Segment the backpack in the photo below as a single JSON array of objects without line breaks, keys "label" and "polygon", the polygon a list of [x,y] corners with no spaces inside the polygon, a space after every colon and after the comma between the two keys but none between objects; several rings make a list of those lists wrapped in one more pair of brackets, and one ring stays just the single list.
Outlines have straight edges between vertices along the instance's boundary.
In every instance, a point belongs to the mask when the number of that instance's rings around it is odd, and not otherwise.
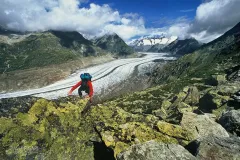
[{"label": "backpack", "polygon": [[81,87],[85,90],[88,88],[87,83],[89,81],[91,81],[92,76],[88,73],[83,73],[85,74],[81,74],[80,77],[82,81]]},{"label": "backpack", "polygon": [[90,80],[91,81],[92,76],[88,73],[83,73],[85,74],[81,74],[80,77],[82,81],[89,81]]}]

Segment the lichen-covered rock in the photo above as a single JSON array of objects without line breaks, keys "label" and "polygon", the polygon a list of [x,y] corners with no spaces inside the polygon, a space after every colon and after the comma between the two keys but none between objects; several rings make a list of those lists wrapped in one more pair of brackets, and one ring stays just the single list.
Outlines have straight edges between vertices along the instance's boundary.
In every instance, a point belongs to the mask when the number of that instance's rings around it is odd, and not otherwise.
[{"label": "lichen-covered rock", "polygon": [[39,98],[28,96],[24,96],[26,97],[12,98],[0,99],[0,118],[1,116],[6,117],[12,117],[18,113],[19,112],[24,112],[26,113],[31,107]]},{"label": "lichen-covered rock", "polygon": [[192,155],[185,149],[181,146],[176,144],[170,144],[158,143],[154,141],[149,141],[142,144],[138,144],[131,146],[128,150],[117,155],[117,160],[159,160],[163,159],[174,160],[178,159],[187,160],[195,160],[196,158]]},{"label": "lichen-covered rock", "polygon": [[118,107],[114,106],[109,106],[99,105],[94,107],[90,110],[88,116],[85,118],[92,122],[95,127],[97,132],[101,135],[102,139],[106,146],[112,148],[115,156],[119,153],[124,150],[131,145],[153,140],[160,142],[169,143],[174,143],[184,145],[188,144],[189,142],[193,140],[193,136],[188,131],[184,129],[180,126],[157,120],[159,119],[151,114],[146,116],[134,114],[129,113]]},{"label": "lichen-covered rock", "polygon": [[185,113],[184,113],[182,118],[181,125],[181,126],[187,130],[192,133],[195,138],[195,139],[201,137],[213,135],[214,136],[225,137],[229,137],[229,136],[226,130],[219,124],[215,122],[206,115],[199,115],[189,112]]},{"label": "lichen-covered rock", "polygon": [[0,135],[1,133],[0,147],[5,149],[0,155],[4,155],[6,157],[0,157],[0,159],[6,158],[15,159],[78,159],[94,159],[94,145],[88,141],[92,138],[90,137],[98,136],[89,125],[85,123],[80,114],[87,102],[88,101],[78,101],[74,104],[70,102],[57,104],[57,103],[43,99],[39,99],[29,110],[27,113],[19,113],[13,118],[0,117]]},{"label": "lichen-covered rock", "polygon": [[186,144],[190,141],[194,139],[194,137],[191,132],[189,132],[185,129],[178,125],[174,125],[163,121],[158,121],[157,123],[157,127],[160,132],[169,136],[174,137],[180,142],[180,138],[182,140],[180,144],[184,144],[185,141],[186,143]]},{"label": "lichen-covered rock", "polygon": [[159,109],[162,101],[171,95],[170,93],[165,90],[162,89],[163,86],[155,86],[157,87],[150,88],[146,90],[140,92],[136,92],[132,94],[127,95],[123,97],[115,99],[114,101],[108,102],[112,105],[115,105],[122,108],[126,111],[133,113],[138,113],[151,114],[153,110]]},{"label": "lichen-covered rock", "polygon": [[228,111],[224,113],[222,113],[224,114],[220,117],[219,122],[228,132],[235,134],[238,136],[240,136],[240,110],[230,110],[232,111]]},{"label": "lichen-covered rock", "polygon": [[[200,97],[199,105],[199,109],[204,112],[208,113],[212,113],[215,110],[220,110],[220,113],[227,107],[227,103],[229,99],[230,101],[230,96],[222,95],[218,94],[218,90],[216,89],[212,89],[201,98]],[[219,115],[219,114],[215,113],[218,115]]]},{"label": "lichen-covered rock", "polygon": [[194,106],[197,105],[199,102],[199,98],[200,96],[197,87],[193,86],[194,87],[186,87],[180,92],[175,96],[172,97],[174,98],[166,99],[163,101],[162,102],[161,108],[153,111],[153,114],[161,119],[171,123],[173,123],[177,124],[181,121],[182,115],[185,112],[192,112],[198,107]]},{"label": "lichen-covered rock", "polygon": [[196,140],[192,142],[186,147],[185,148],[189,150],[191,153],[197,157],[197,159],[212,160],[214,159],[219,160],[236,160],[240,159],[240,140],[237,138],[221,137],[207,136],[209,137],[204,137]]},{"label": "lichen-covered rock", "polygon": [[226,79],[226,75],[225,74],[223,75],[213,75],[208,79],[207,79],[205,83],[208,85],[217,86],[217,85],[225,83],[227,80]]},{"label": "lichen-covered rock", "polygon": [[191,106],[194,106],[198,104],[199,102],[200,95],[198,90],[197,87],[193,86],[191,87],[185,87],[183,90],[183,92],[187,93],[186,94],[183,98],[182,100],[181,98],[181,102],[183,102]]}]

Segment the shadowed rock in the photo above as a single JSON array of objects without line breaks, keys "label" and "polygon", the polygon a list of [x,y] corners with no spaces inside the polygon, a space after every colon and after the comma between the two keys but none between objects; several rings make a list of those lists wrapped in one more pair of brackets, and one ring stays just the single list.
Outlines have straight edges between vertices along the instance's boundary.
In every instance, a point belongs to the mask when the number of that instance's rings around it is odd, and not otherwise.
[{"label": "shadowed rock", "polygon": [[194,155],[198,158],[196,159],[213,160],[236,160],[240,159],[240,141],[238,138],[218,137],[214,137],[211,136],[207,137],[201,138],[190,143],[186,148],[187,149]]},{"label": "shadowed rock", "polygon": [[220,124],[229,132],[237,135],[240,136],[240,110],[231,110],[233,111],[228,111],[224,113],[223,114],[220,118],[219,121]]}]

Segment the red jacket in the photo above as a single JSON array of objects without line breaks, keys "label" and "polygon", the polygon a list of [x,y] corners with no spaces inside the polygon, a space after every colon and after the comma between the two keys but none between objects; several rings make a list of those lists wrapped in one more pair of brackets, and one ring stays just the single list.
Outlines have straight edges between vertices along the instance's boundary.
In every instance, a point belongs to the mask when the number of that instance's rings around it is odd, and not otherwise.
[{"label": "red jacket", "polygon": [[[93,93],[93,91],[92,82],[90,81],[88,81],[87,84],[89,88],[89,96],[92,97]],[[72,92],[82,84],[82,81],[79,82],[71,88],[70,92],[72,93]]]}]

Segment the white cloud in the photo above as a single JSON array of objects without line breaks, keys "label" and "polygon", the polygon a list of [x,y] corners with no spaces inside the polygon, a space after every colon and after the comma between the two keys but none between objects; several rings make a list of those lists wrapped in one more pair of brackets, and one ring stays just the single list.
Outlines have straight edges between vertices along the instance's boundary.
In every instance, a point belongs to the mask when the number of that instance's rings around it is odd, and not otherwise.
[{"label": "white cloud", "polygon": [[[212,0],[210,1],[205,1],[197,8],[196,13],[195,19],[192,22],[187,19],[184,19],[184,17],[179,17],[178,19],[174,20],[168,20],[172,23],[167,27],[165,27],[165,30],[166,34],[179,36],[181,39],[190,37],[194,37],[195,38],[199,41],[206,43],[211,41],[217,38],[231,28],[240,21],[240,9],[239,11],[240,4],[240,0]],[[165,21],[169,22],[166,19]]]},{"label": "white cloud", "polygon": [[107,5],[90,4],[89,8],[80,7],[82,2],[86,2],[86,0],[30,0],[5,0],[0,3],[0,24],[7,28],[22,31],[43,31],[52,29],[53,30],[61,30],[78,31],[90,37],[101,35],[105,33],[114,32],[118,33],[120,36],[126,40],[138,34],[142,34],[145,29],[144,24],[144,20],[136,14],[132,14],[120,15],[119,12],[114,10]]},{"label": "white cloud", "polygon": [[[126,13],[122,15],[116,10],[114,10],[108,5],[104,5],[90,4],[89,8],[80,7],[88,0],[2,0],[0,3],[0,24],[11,29],[23,31],[32,31],[59,30],[79,31],[81,33],[89,37],[100,36],[110,32],[114,32],[121,36],[126,41],[134,37],[138,36],[163,34],[179,36],[181,38],[194,37],[198,40],[204,42],[209,42],[222,34],[240,21],[240,13],[239,8],[240,4],[240,0],[218,0],[204,1],[197,9],[195,19],[191,21],[185,17],[180,17],[174,20],[165,18],[161,19],[155,23],[167,25],[162,28],[145,28],[144,19],[135,13]],[[184,12],[191,10],[182,10]]]},{"label": "white cloud", "polygon": [[240,0],[211,0],[213,1],[208,1],[202,4],[197,8],[195,20],[191,25],[189,29],[189,34],[196,38],[197,39],[203,42],[208,42],[213,40],[221,35],[232,27],[240,21],[240,9],[239,11],[240,4]]}]

